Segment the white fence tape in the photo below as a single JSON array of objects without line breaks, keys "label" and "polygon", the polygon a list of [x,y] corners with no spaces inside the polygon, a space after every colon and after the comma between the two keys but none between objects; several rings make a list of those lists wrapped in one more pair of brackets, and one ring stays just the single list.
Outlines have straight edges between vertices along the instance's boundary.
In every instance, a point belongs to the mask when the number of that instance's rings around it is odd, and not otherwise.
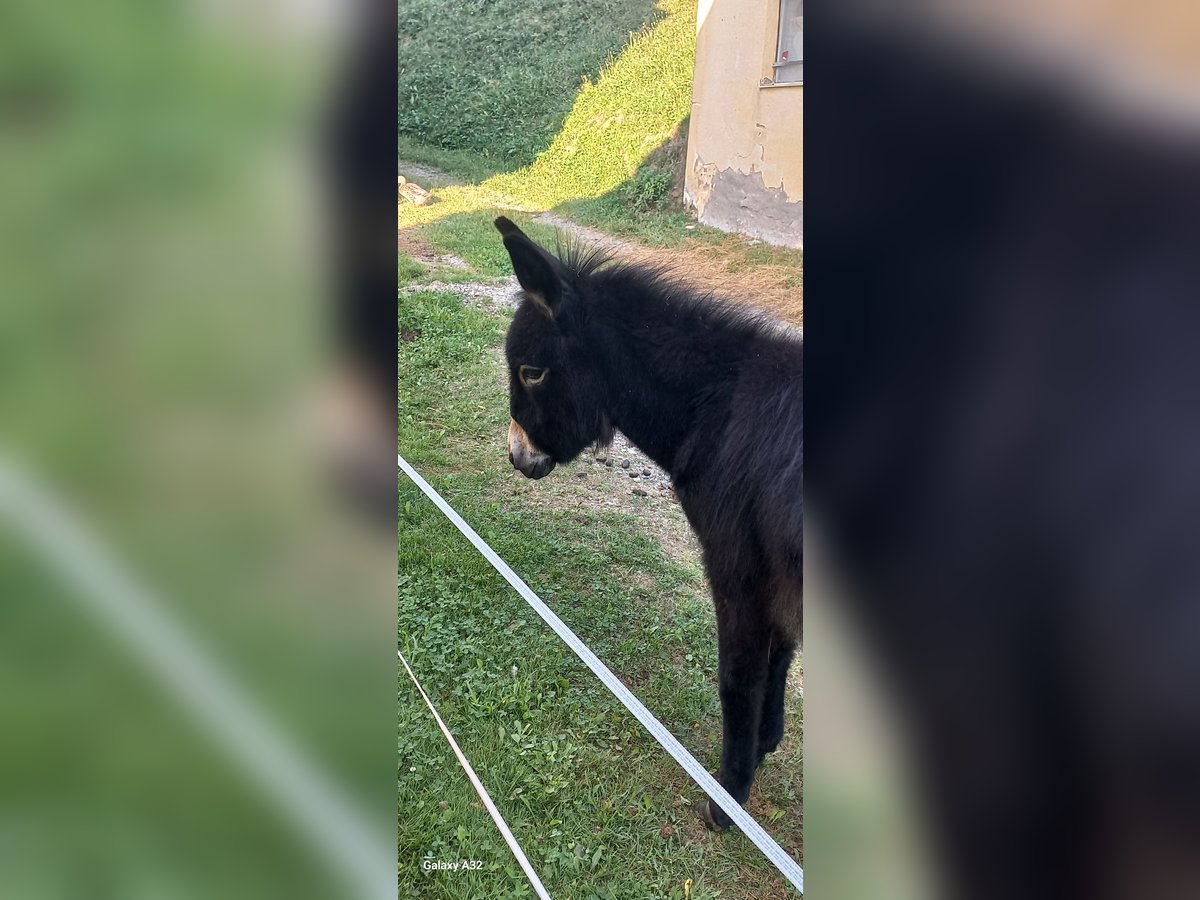
[{"label": "white fence tape", "polygon": [[541,881],[481,782],[418,680],[402,653],[397,649],[398,657],[432,714],[438,726],[449,743],[451,748],[485,806],[533,887],[535,892],[541,900],[551,900]]},{"label": "white fence tape", "polygon": [[526,601],[663,747],[687,772],[702,790],[720,806],[743,832],[799,892],[803,893],[803,869],[774,840],[727,792],[638,699],[578,637],[524,582],[422,477],[419,473],[398,454],[398,465],[405,473]]}]

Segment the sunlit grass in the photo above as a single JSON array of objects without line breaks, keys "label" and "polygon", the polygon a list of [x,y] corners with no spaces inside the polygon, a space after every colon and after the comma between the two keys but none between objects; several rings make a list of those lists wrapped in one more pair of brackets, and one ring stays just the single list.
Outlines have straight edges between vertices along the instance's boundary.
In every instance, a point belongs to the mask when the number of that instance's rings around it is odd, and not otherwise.
[{"label": "sunlit grass", "polygon": [[[565,3],[555,0],[469,0],[404,0],[398,10],[398,128],[401,158],[429,162],[475,180],[530,164],[561,129],[583,80],[595,80],[603,66],[623,49],[632,34],[652,26],[665,15],[655,0],[589,0],[585,3]],[[418,158],[408,154],[410,140],[450,154],[453,163]]]},{"label": "sunlit grass", "polygon": [[399,209],[400,228],[424,224],[458,214],[485,209],[549,210],[566,202],[600,197],[632,178],[649,154],[668,139],[690,110],[695,41],[695,3],[688,0],[662,0],[663,19],[644,32],[633,36],[627,48],[602,71],[597,81],[584,83],[562,127],[549,146],[530,166],[484,179],[478,183],[433,190],[437,202],[421,207],[404,204]]}]

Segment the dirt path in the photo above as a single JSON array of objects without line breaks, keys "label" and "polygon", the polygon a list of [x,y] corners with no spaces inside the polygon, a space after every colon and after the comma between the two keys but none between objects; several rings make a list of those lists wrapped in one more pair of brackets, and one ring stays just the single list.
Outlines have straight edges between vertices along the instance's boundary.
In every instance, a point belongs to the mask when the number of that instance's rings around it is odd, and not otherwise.
[{"label": "dirt path", "polygon": [[626,256],[637,256],[641,250],[648,252],[650,248],[641,247],[629,241],[609,235],[597,229],[575,223],[553,213],[545,212],[534,216],[535,220],[553,227],[560,231],[573,235],[590,245],[602,248],[615,255]]},{"label": "dirt path", "polygon": [[464,181],[449,174],[430,166],[406,161],[398,161],[398,174],[426,189],[430,189],[464,184]]}]

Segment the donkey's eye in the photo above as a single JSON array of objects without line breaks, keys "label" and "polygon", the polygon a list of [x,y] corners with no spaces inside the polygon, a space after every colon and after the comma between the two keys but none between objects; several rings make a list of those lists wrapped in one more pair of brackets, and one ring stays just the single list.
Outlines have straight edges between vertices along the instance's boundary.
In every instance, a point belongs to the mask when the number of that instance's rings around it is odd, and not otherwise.
[{"label": "donkey's eye", "polygon": [[545,380],[548,369],[532,366],[524,365],[520,367],[519,373],[522,381],[527,387],[532,387],[541,383]]}]

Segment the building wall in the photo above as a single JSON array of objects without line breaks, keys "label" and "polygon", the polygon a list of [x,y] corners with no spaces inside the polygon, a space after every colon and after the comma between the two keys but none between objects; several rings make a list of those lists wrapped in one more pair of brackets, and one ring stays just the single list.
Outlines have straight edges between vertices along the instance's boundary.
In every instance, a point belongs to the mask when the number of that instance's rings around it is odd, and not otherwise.
[{"label": "building wall", "polygon": [[700,0],[693,96],[685,172],[685,201],[697,210],[699,221],[724,230],[744,233],[773,243],[796,247],[802,247],[802,133],[803,85],[775,85],[771,82],[777,44],[779,0]]}]

